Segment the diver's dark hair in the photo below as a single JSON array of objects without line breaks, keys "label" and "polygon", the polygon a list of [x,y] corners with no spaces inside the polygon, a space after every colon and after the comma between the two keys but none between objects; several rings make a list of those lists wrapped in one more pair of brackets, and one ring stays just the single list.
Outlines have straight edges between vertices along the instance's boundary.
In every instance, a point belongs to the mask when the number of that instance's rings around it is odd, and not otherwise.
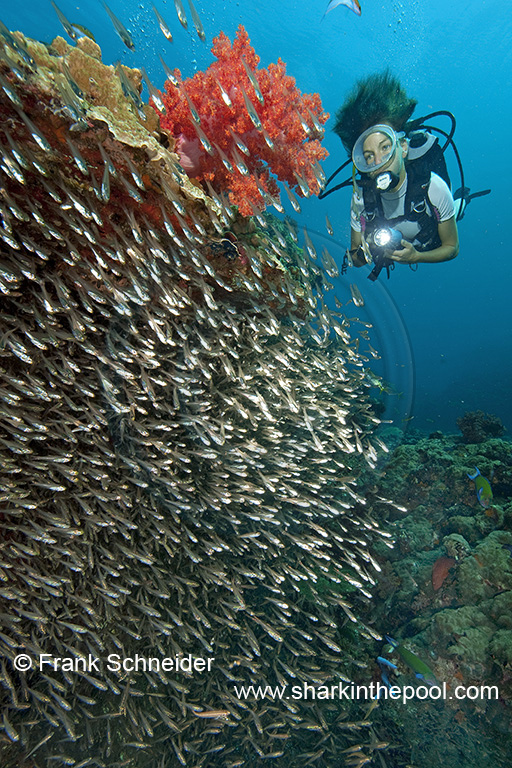
[{"label": "diver's dark hair", "polygon": [[412,115],[417,103],[416,99],[409,98],[397,78],[387,69],[381,73],[376,73],[358,81],[336,114],[336,120],[333,130],[340,138],[346,150],[350,155],[354,144],[361,133],[371,126],[380,123],[386,123],[390,125],[397,131],[403,130],[406,123]]}]

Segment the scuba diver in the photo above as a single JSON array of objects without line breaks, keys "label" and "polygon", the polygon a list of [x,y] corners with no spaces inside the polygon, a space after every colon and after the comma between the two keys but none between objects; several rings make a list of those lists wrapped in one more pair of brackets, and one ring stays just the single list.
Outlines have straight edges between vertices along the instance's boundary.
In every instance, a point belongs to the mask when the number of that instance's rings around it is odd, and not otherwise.
[{"label": "scuba diver", "polygon": [[[352,159],[345,163],[328,179],[327,184],[353,160],[353,173],[350,179],[320,194],[321,198],[342,187],[353,184],[351,208],[351,246],[345,257],[344,272],[348,263],[358,266],[374,263],[369,279],[376,280],[382,269],[386,268],[388,277],[396,262],[408,264],[414,269],[418,263],[439,263],[455,258],[459,250],[457,221],[461,219],[469,200],[491,192],[486,190],[472,194],[464,185],[464,177],[458,153],[453,141],[455,120],[449,112],[437,112],[410,122],[417,100],[409,98],[397,79],[387,70],[359,81],[336,115],[335,131]],[[461,187],[453,197],[443,152],[450,143],[454,150],[461,176]],[[438,128],[424,125],[424,120],[444,114],[453,121],[449,134]],[[446,137],[446,143],[442,148],[430,129]]]}]

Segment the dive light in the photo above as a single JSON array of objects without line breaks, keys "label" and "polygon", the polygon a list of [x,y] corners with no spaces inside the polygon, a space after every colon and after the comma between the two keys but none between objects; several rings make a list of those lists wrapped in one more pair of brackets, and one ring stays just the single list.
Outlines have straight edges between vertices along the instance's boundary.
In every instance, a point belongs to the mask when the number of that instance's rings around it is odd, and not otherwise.
[{"label": "dive light", "polygon": [[400,247],[403,235],[400,231],[387,227],[382,227],[375,230],[373,234],[373,241],[376,246],[384,251],[392,252]]}]

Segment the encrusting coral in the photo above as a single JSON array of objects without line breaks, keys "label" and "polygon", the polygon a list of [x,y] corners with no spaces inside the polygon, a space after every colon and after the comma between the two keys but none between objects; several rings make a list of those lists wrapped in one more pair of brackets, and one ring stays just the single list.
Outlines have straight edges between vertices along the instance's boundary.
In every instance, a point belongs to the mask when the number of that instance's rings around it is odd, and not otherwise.
[{"label": "encrusting coral", "polygon": [[251,46],[246,30],[240,25],[233,45],[223,32],[214,39],[212,50],[217,59],[205,72],[198,72],[191,78],[182,80],[180,70],[174,70],[174,82],[168,79],[163,100],[166,114],[160,114],[161,127],[176,139],[183,166],[191,176],[203,181],[209,181],[215,190],[228,190],[231,203],[237,206],[242,215],[249,216],[265,207],[265,196],[278,197],[278,186],[271,173],[303,195],[316,194],[320,191],[321,171],[317,163],[329,154],[320,144],[323,133],[323,125],[330,116],[322,110],[319,94],[302,95],[296,86],[294,78],[286,74],[285,64],[279,59],[277,64],[258,69],[259,57]]},{"label": "encrusting coral", "polygon": [[[442,765],[459,766],[462,753],[468,765],[509,765],[511,752],[510,719],[512,707],[512,465],[512,441],[495,437],[476,443],[467,443],[459,436],[436,432],[429,437],[410,429],[399,447],[391,452],[378,477],[368,481],[367,496],[384,494],[395,503],[382,508],[381,517],[389,521],[396,546],[390,550],[380,545],[374,549],[382,569],[379,575],[379,602],[372,604],[368,614],[376,627],[401,642],[432,667],[438,681],[447,685],[448,696],[440,706],[411,701],[406,706],[379,708],[375,726],[388,734],[398,733],[410,745],[413,758],[409,762],[420,768],[429,768],[439,761],[438,750],[442,750]],[[478,502],[473,483],[468,477],[476,465],[487,478],[493,477],[493,504],[484,510]],[[496,686],[493,692],[475,699],[457,700],[453,690],[458,686]],[[456,735],[457,754],[446,754],[446,731]],[[402,672],[392,682],[411,682],[411,674]],[[424,737],[426,726],[429,732],[428,741]],[[389,445],[385,429],[381,434]],[[375,663],[375,676],[381,674]],[[373,660],[381,649],[373,651]]]},{"label": "encrusting coral", "polygon": [[470,443],[479,443],[493,437],[499,437],[505,432],[505,428],[498,416],[484,413],[481,409],[476,411],[467,412],[461,417],[457,419],[457,425],[461,431],[465,442]]}]

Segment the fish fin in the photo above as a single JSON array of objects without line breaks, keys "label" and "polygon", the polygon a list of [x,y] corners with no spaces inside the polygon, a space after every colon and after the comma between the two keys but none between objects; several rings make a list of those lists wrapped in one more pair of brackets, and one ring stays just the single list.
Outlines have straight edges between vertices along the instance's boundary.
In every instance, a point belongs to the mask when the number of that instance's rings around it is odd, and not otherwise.
[{"label": "fish fin", "polygon": [[381,668],[383,667],[387,667],[387,668],[396,670],[397,666],[384,657],[380,656],[378,657],[377,658],[377,662]]},{"label": "fish fin", "polygon": [[398,647],[399,643],[388,635],[386,633],[385,636],[384,636],[387,642],[395,648]]},{"label": "fish fin", "polygon": [[480,473],[479,469],[476,466],[475,468],[475,474],[471,475],[472,474],[467,473],[468,478],[474,480]]}]

